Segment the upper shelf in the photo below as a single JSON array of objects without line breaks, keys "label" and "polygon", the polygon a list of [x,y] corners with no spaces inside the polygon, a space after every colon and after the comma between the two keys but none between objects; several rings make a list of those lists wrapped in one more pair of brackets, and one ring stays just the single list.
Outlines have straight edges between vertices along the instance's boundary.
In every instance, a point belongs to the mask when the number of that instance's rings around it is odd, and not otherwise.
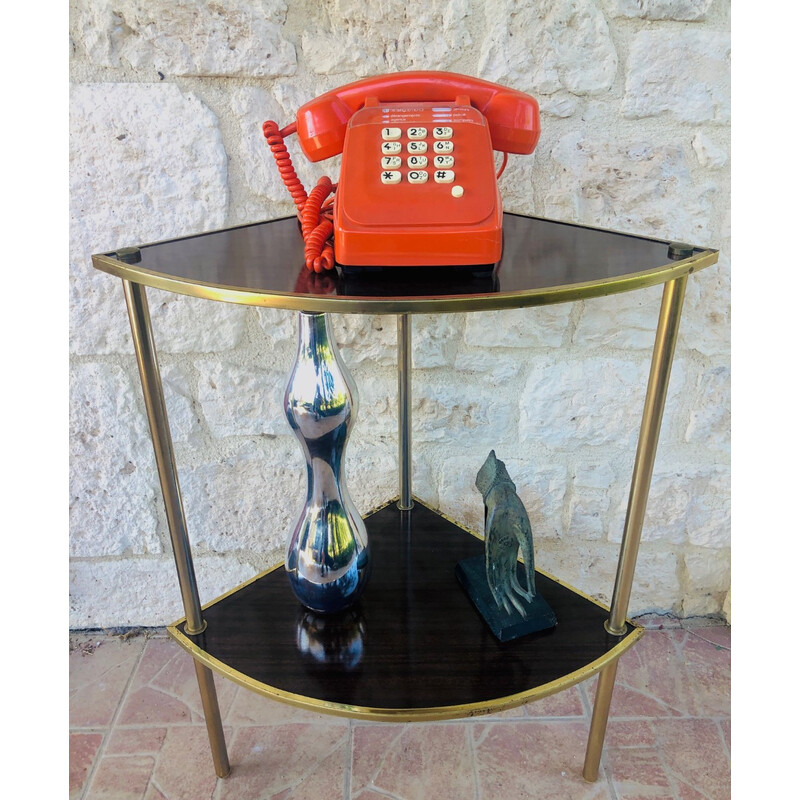
[{"label": "upper shelf", "polygon": [[617,293],[662,283],[713,265],[719,259],[717,250],[690,246],[691,254],[682,258],[669,255],[670,242],[528,216],[505,213],[504,218],[504,246],[502,258],[492,276],[472,276],[452,267],[428,270],[394,267],[355,276],[338,272],[319,275],[307,271],[303,263],[303,244],[296,216],[140,246],[137,263],[126,263],[114,252],[92,256],[93,265],[100,270],[137,283],[187,295],[243,304],[316,312],[369,313],[420,313],[500,309],[550,304]]}]

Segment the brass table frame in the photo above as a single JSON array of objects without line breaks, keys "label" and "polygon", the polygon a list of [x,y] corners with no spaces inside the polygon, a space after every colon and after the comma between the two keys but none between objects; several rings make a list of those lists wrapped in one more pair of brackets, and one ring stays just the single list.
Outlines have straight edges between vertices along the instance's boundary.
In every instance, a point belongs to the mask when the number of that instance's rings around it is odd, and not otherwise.
[{"label": "brass table frame", "polygon": [[[108,254],[92,256],[94,267],[122,278],[130,324],[185,613],[188,634],[200,633],[205,627],[194,569],[146,294],[145,285],[214,300],[298,310],[398,314],[398,369],[399,509],[409,510],[413,507],[411,473],[411,313],[507,308],[548,304],[611,294],[658,284],[664,285],[614,587],[606,631],[613,636],[623,636],[660,430],[689,274],[717,262],[718,251],[706,249],[660,268],[588,284],[550,287],[522,294],[485,296],[480,303],[470,296],[429,299],[398,298],[366,299],[288,295],[250,291],[233,287],[195,284],[162,274],[150,272]],[[586,781],[597,779],[618,663],[618,655],[600,670],[583,771]],[[194,660],[216,774],[224,778],[231,772],[211,668]]]}]

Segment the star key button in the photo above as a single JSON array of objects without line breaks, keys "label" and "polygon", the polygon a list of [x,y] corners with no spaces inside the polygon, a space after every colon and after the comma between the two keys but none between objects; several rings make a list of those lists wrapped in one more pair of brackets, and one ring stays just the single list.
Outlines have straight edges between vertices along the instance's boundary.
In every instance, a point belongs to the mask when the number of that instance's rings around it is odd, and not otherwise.
[{"label": "star key button", "polygon": [[396,170],[384,170],[381,174],[381,179],[382,183],[387,184],[396,184],[400,183],[401,179],[401,172]]}]

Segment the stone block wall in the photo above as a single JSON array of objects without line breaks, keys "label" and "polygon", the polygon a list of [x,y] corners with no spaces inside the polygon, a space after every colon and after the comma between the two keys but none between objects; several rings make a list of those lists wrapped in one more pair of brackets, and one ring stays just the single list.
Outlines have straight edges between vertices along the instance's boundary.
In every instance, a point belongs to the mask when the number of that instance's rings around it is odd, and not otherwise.
[{"label": "stone block wall", "polygon": [[[164,624],[183,615],[119,279],[92,270],[90,254],[293,213],[259,129],[265,118],[287,125],[299,105],[327,90],[369,75],[413,69],[447,69],[502,83],[537,96],[542,110],[542,138],[533,157],[512,156],[500,183],[506,210],[720,248],[720,262],[690,279],[631,605],[631,613],[729,614],[730,532],[730,7],[725,0],[301,0],[197,0],[75,0],[71,3],[70,480],[71,624],[74,628]],[[421,498],[480,531],[483,506],[473,478],[491,448],[508,464],[536,531],[537,565],[608,603],[611,594],[660,295],[659,287],[629,294],[530,310],[413,317],[414,489]],[[282,413],[282,393],[294,353],[296,324],[293,313],[217,303],[148,290],[201,595],[207,601],[278,561],[304,494],[304,463]],[[348,452],[347,481],[362,513],[397,494],[396,321],[392,316],[335,316],[335,337],[360,389],[361,409]],[[337,175],[338,163],[307,164],[290,138],[299,173],[308,187],[322,174]]]}]

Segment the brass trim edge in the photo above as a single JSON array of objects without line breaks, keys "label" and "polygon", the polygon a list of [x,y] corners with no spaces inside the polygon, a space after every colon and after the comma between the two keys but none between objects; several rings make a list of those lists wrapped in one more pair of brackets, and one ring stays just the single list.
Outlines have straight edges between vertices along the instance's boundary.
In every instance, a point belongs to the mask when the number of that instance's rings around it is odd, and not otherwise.
[{"label": "brass trim edge", "polygon": [[261,291],[220,284],[205,283],[183,279],[121,262],[107,255],[92,255],[93,268],[123,279],[170,292],[223,302],[298,311],[338,313],[381,314],[449,313],[498,310],[547,305],[605,296],[657,285],[704,269],[718,261],[718,250],[705,250],[700,253],[664,266],[608,279],[505,293],[501,292],[477,296],[403,297],[381,298],[344,298],[333,295],[314,295]]},{"label": "brass trim edge", "polygon": [[[166,627],[168,634],[195,660],[207,666],[222,676],[258,694],[293,706],[320,713],[364,720],[395,722],[429,721],[472,717],[500,712],[561,691],[589,678],[620,657],[644,634],[645,629],[630,620],[625,621],[633,628],[626,637],[603,655],[581,668],[552,681],[516,694],[484,701],[448,706],[413,709],[376,708],[325,701],[283,690],[252,678],[214,657],[190,640],[179,628],[186,620],[182,617]],[[280,562],[202,606],[204,610],[284,565]],[[536,571],[607,611],[609,607],[542,570]],[[413,500],[480,540],[481,536],[412,495]],[[367,517],[396,502],[400,498],[396,497],[368,512]]]}]

